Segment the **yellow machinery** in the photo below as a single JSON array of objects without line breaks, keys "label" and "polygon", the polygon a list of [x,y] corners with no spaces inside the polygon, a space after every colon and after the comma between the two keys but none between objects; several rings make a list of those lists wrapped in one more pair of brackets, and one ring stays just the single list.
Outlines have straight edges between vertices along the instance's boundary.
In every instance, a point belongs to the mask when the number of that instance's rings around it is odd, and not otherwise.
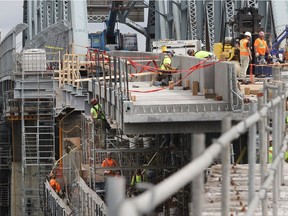
[{"label": "yellow machinery", "polygon": [[214,54],[216,55],[217,59],[229,61],[238,59],[239,58],[236,52],[238,49],[232,45],[232,38],[225,38],[224,49],[222,43],[215,43],[213,47],[214,49]]}]

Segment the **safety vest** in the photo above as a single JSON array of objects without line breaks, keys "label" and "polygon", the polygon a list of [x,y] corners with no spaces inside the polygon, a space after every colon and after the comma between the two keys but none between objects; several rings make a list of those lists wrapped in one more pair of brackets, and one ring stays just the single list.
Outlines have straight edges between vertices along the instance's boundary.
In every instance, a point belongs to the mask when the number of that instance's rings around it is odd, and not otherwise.
[{"label": "safety vest", "polygon": [[254,43],[254,47],[256,47],[256,50],[255,51],[261,55],[265,55],[267,47],[267,44],[265,40],[264,39],[262,40],[261,38],[257,38]]},{"label": "safety vest", "polygon": [[161,70],[169,70],[169,68],[166,68],[165,64],[167,64],[171,65],[172,61],[170,57],[169,57],[167,54],[164,58],[160,67]]},{"label": "safety vest", "polygon": [[58,183],[55,179],[51,179],[50,182],[50,186],[58,193],[59,193],[61,189],[59,184]]},{"label": "safety vest", "polygon": [[[115,160],[111,158],[111,159],[106,158],[102,163],[102,167],[116,167],[116,162]],[[115,171],[111,170],[106,170],[104,171],[105,175],[112,176],[116,175],[115,174]]]},{"label": "safety vest", "polygon": [[91,111],[90,111],[94,119],[105,119],[105,115],[102,113],[102,109],[100,104],[97,104],[91,108]]},{"label": "safety vest", "polygon": [[248,50],[247,43],[249,43],[249,40],[246,38],[242,38],[244,39],[240,40],[240,56],[249,56],[249,52]]},{"label": "safety vest", "polygon": [[195,54],[195,57],[198,58],[211,58],[212,57],[212,53],[209,52],[204,50],[199,50],[201,51],[197,51]]},{"label": "safety vest", "polygon": [[[273,161],[273,146],[270,146],[269,148],[268,157],[269,161],[267,162],[272,163]],[[287,150],[284,154],[284,159],[286,162],[288,158],[288,154]]]},{"label": "safety vest", "polygon": [[132,177],[131,186],[133,186],[138,183],[140,183],[144,181],[143,175],[142,174],[140,175],[135,175]]}]

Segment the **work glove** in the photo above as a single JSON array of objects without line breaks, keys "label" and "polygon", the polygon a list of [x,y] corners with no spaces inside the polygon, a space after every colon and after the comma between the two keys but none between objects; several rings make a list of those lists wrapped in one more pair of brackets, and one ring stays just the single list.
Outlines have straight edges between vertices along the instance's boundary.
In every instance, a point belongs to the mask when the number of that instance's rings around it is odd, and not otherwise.
[{"label": "work glove", "polygon": [[255,56],[258,57],[259,57],[259,53],[255,53]]}]

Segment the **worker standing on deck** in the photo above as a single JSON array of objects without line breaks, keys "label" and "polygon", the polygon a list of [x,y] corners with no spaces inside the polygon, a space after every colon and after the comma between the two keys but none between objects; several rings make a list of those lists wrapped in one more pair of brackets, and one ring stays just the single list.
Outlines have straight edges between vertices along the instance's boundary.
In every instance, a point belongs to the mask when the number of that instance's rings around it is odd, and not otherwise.
[{"label": "worker standing on deck", "polygon": [[265,54],[268,54],[268,57],[271,58],[270,51],[267,45],[267,43],[264,38],[265,33],[262,31],[259,32],[259,37],[255,40],[254,44],[254,48],[256,60],[255,64],[265,64],[266,62],[265,58]]},{"label": "worker standing on deck", "polygon": [[212,53],[204,50],[200,50],[195,52],[196,51],[192,49],[188,49],[187,52],[187,53],[189,56],[193,56],[197,58],[215,59],[215,55]]},{"label": "worker standing on deck", "polygon": [[[105,168],[112,167],[116,167],[117,165],[116,161],[112,158],[111,153],[112,152],[107,152],[107,155],[105,159],[103,160],[102,165],[103,169],[105,166]],[[116,170],[115,171],[113,170],[105,170],[104,173],[105,176],[115,176]]]},{"label": "worker standing on deck", "polygon": [[244,35],[244,38],[240,40],[240,61],[241,67],[240,78],[245,78],[246,76],[247,71],[249,64],[249,63],[252,59],[252,57],[250,47],[250,43],[251,33],[247,31]]}]

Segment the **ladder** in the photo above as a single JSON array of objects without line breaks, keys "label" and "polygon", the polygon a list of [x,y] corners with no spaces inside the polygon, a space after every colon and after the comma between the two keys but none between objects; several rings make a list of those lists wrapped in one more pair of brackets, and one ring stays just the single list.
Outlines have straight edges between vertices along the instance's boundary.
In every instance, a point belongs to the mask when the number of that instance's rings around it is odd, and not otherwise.
[{"label": "ladder", "polygon": [[22,76],[20,81],[21,89],[21,109],[22,143],[22,215],[44,215],[43,211],[44,189],[44,184],[46,177],[51,170],[52,169],[55,157],[55,151],[54,146],[55,142],[54,127],[55,124],[54,119],[54,85],[53,72],[49,71],[22,71]]}]

